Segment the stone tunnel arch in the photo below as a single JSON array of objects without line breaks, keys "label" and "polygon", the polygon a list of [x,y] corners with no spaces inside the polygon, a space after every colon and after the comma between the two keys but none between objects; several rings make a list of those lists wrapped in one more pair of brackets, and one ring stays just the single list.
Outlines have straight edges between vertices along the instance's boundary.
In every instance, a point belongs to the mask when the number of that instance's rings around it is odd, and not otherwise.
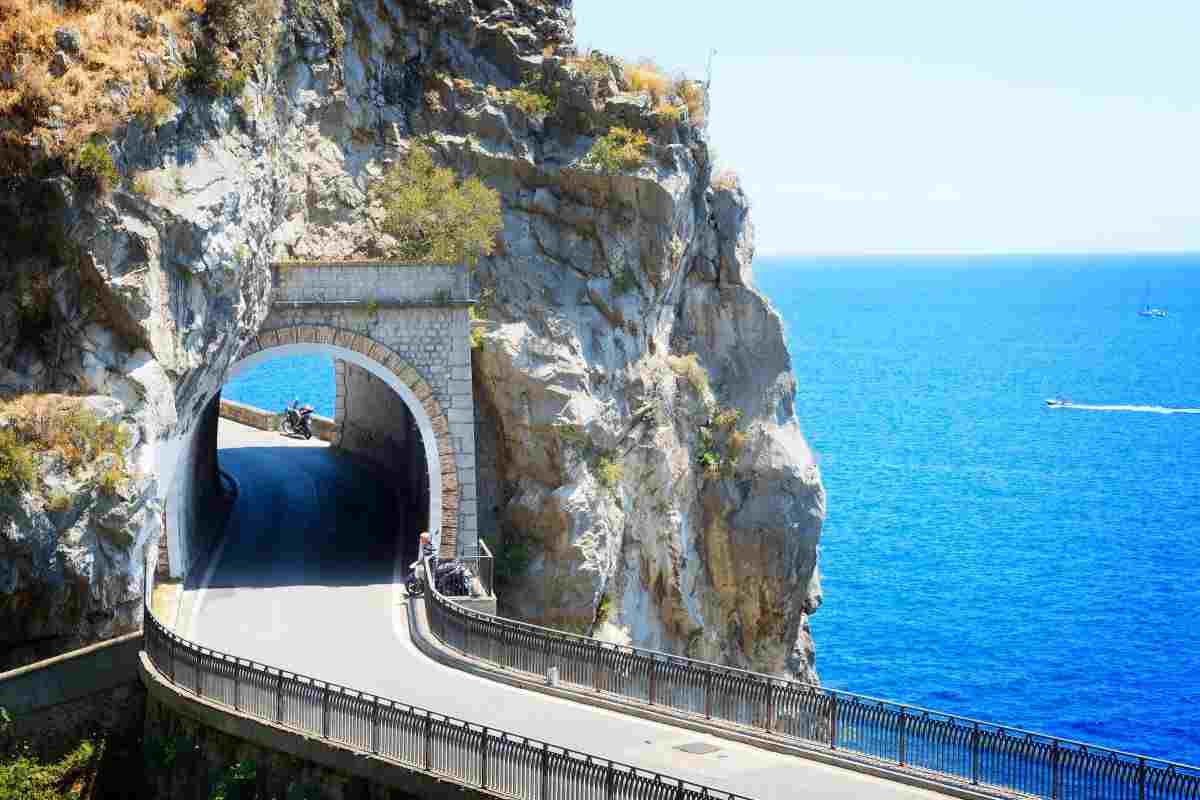
[{"label": "stone tunnel arch", "polygon": [[[158,563],[165,577],[184,578],[211,553],[213,534],[200,520],[205,510],[216,507],[221,487],[216,460],[220,389],[230,377],[278,354],[323,352],[334,356],[343,418],[341,445],[352,451],[383,456],[399,453],[398,459],[423,460],[420,497],[441,556],[453,557],[476,550],[478,533],[475,446],[475,405],[470,344],[470,296],[468,276],[462,265],[377,261],[340,262],[289,262],[272,265],[271,307],[257,334],[249,338],[213,386],[207,407],[194,406],[192,422],[157,454],[163,522]],[[384,422],[400,412],[405,420],[404,449],[395,452]],[[420,447],[410,437],[420,434]]]},{"label": "stone tunnel arch", "polygon": [[451,440],[448,421],[429,384],[415,368],[386,346],[361,334],[328,326],[298,325],[263,332],[249,340],[227,372],[227,381],[265,361],[284,356],[322,354],[356,365],[375,376],[399,395],[417,424],[428,470],[430,495],[429,526],[440,555],[447,558],[456,556],[459,500],[460,493],[455,451]]}]

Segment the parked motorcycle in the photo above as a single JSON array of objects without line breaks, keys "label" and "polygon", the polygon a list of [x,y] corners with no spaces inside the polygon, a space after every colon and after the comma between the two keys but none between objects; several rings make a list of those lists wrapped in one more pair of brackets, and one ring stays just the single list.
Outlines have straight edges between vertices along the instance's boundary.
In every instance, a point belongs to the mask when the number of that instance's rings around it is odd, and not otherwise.
[{"label": "parked motorcycle", "polygon": [[297,398],[290,407],[285,408],[280,421],[280,430],[287,435],[301,435],[306,439],[312,439],[311,417],[315,409],[309,405],[300,406]]}]

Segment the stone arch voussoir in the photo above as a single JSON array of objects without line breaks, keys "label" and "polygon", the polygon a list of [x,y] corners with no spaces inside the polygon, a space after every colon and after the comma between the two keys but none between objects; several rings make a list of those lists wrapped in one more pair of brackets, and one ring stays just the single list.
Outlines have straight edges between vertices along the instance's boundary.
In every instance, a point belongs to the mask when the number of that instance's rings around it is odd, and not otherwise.
[{"label": "stone arch voussoir", "polygon": [[455,558],[457,548],[460,489],[457,466],[457,458],[450,433],[448,420],[436,398],[433,389],[418,370],[385,345],[359,333],[326,325],[299,324],[281,327],[261,332],[247,341],[236,360],[241,361],[261,351],[289,344],[317,344],[332,345],[354,351],[389,371],[411,390],[433,430],[439,463],[429,465],[430,471],[437,470],[441,477],[440,507],[441,511],[440,557]]}]

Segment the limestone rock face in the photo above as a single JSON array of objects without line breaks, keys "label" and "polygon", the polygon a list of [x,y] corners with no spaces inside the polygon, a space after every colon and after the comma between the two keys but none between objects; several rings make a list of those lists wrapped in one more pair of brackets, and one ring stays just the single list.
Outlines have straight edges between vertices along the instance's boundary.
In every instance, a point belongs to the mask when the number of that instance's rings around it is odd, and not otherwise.
[{"label": "limestone rock face", "polygon": [[[704,134],[685,120],[655,114],[648,97],[633,92],[616,60],[575,58],[570,0],[322,0],[278,5],[278,16],[222,34],[232,49],[266,40],[269,52],[238,96],[179,95],[161,123],[129,122],[108,146],[126,180],[104,198],[64,177],[23,181],[0,199],[0,237],[10,236],[0,294],[0,387],[12,391],[65,391],[116,398],[115,413],[138,433],[129,453],[140,478],[115,517],[81,491],[71,519],[44,513],[44,498],[25,493],[0,509],[0,646],[72,629],[81,639],[103,635],[54,612],[34,631],[11,599],[35,586],[59,608],[86,585],[87,613],[127,607],[165,527],[190,525],[199,509],[205,412],[243,342],[266,318],[272,258],[382,257],[391,246],[371,184],[418,138],[444,163],[480,176],[502,196],[505,224],[494,255],[480,260],[473,278],[487,324],[475,355],[481,531],[492,531],[505,573],[501,602],[520,617],[611,639],[816,680],[806,618],[821,602],[815,556],[825,503],[818,471],[794,417],[791,373],[780,318],[752,285],[753,234],[746,197],[734,186],[711,186],[712,163]],[[613,125],[638,129],[650,137],[643,166],[615,175],[600,173],[585,160],[593,143]],[[549,111],[518,105],[509,91],[523,85],[548,95]],[[173,48],[146,68],[166,74],[188,55]],[[97,531],[106,519],[129,535],[119,547]],[[74,560],[92,569],[54,572],[64,553],[85,553]],[[55,299],[34,326],[30,310],[42,295]],[[195,554],[171,554],[172,570],[190,568]]]}]

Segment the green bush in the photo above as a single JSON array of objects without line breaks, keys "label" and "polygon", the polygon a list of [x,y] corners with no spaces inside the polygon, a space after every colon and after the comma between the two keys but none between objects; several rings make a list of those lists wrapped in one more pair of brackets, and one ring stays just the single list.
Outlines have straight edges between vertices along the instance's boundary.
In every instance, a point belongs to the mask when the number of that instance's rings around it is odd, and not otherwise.
[{"label": "green bush", "polygon": [[528,115],[543,117],[550,113],[554,102],[546,95],[524,86],[506,91],[504,94],[506,101],[515,106]]},{"label": "green bush", "polygon": [[96,479],[102,489],[113,494],[128,477],[125,453],[131,443],[131,434],[119,423],[102,419],[75,398],[62,395],[28,394],[0,404],[0,419],[5,420],[5,427],[0,428],[0,482],[15,490],[37,488],[36,457],[37,452],[55,452],[70,470],[75,473],[86,465],[94,465],[103,460],[102,470]]},{"label": "green bush", "polygon": [[257,775],[257,771],[255,763],[251,761],[238,761],[228,767],[215,785],[210,800],[250,800],[255,796],[254,787]]},{"label": "green bush", "polygon": [[61,759],[53,762],[44,762],[25,751],[21,751],[0,757],[0,798],[11,798],[23,800],[59,800],[77,796],[72,788],[97,759],[100,750],[90,741],[85,741]]},{"label": "green bush", "polygon": [[611,489],[617,488],[624,477],[624,465],[620,460],[608,455],[598,457],[595,470],[597,479],[602,486]]},{"label": "green bush", "polygon": [[52,511],[60,513],[67,510],[71,504],[71,498],[70,494],[63,490],[59,489],[52,492],[47,499],[47,507]]},{"label": "green bush", "polygon": [[101,191],[106,191],[119,179],[119,173],[106,145],[98,142],[89,142],[82,145],[74,159],[75,167],[80,176],[90,181]]},{"label": "green bush", "polygon": [[614,127],[595,142],[584,160],[585,164],[601,173],[610,174],[639,169],[645,162],[649,139],[645,133],[621,127]]},{"label": "green bush", "polygon": [[33,489],[37,482],[37,473],[33,447],[28,443],[21,441],[16,432],[10,428],[0,429],[0,483],[10,494]]},{"label": "green bush", "polygon": [[376,184],[374,191],[383,203],[385,214],[383,229],[397,240],[398,244],[393,256],[410,261],[433,263],[465,263],[473,266],[480,256],[492,254],[495,247],[495,238],[502,228],[502,216],[499,194],[475,176],[460,180],[451,169],[435,166],[431,151],[422,144],[414,144],[404,159]]}]

